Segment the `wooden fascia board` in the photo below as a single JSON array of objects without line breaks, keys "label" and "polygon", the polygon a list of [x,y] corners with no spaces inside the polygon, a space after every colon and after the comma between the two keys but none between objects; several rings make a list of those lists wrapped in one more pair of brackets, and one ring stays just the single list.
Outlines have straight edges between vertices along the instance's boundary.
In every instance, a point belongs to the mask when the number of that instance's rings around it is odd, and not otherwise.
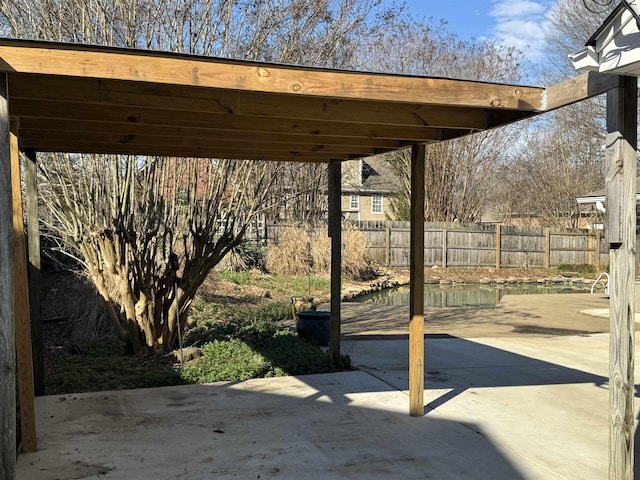
[{"label": "wooden fascia board", "polygon": [[221,60],[210,58],[160,55],[153,52],[105,50],[90,47],[78,48],[63,48],[35,42],[14,42],[3,40],[0,44],[0,71],[10,72],[121,80],[283,94],[341,99],[366,100],[483,108],[501,108],[536,111],[541,109],[544,89],[539,87],[497,84],[458,80],[355,72],[335,71]]},{"label": "wooden fascia board", "polygon": [[215,114],[232,114],[240,116],[251,116],[358,123],[417,126],[426,126],[437,128],[484,129],[485,108],[446,107],[409,103],[332,99],[313,97],[306,97],[212,88],[201,88],[147,83],[65,77],[46,75],[10,75],[10,95],[12,100],[30,100],[59,101],[119,107],[135,106],[168,110],[200,112]]},{"label": "wooden fascia board", "polygon": [[620,86],[620,77],[617,75],[606,74],[595,72],[589,72],[546,88],[542,110],[545,111],[550,111],[602,94],[616,87]]}]

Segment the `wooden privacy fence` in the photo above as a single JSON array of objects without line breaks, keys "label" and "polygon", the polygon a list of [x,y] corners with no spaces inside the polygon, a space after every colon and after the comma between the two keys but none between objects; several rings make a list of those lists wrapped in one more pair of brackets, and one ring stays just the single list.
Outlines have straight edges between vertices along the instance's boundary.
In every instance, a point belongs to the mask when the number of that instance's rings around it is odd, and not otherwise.
[{"label": "wooden privacy fence", "polygon": [[[557,229],[521,226],[505,226],[498,224],[470,224],[435,222],[427,222],[425,226],[425,265],[448,267],[474,267],[479,266],[501,268],[547,268],[563,264],[591,264],[598,268],[608,259],[607,252],[601,253],[602,244],[600,232],[580,229]],[[378,264],[389,267],[409,268],[410,230],[409,222],[361,221],[352,223],[365,236],[369,258]],[[267,223],[263,238],[276,241],[281,231],[286,226]]]},{"label": "wooden privacy fence", "polygon": [[[470,224],[430,222],[425,224],[425,265],[435,265],[445,267],[467,267],[480,266],[500,268],[505,267],[529,267],[546,268],[562,264],[592,264],[599,268],[602,259],[600,251],[601,245],[600,233],[578,229],[554,229],[538,227],[512,226],[503,226],[499,224]],[[370,258],[381,265],[392,267],[408,267],[409,251],[409,224],[405,222],[365,222],[354,222],[366,238]]]}]

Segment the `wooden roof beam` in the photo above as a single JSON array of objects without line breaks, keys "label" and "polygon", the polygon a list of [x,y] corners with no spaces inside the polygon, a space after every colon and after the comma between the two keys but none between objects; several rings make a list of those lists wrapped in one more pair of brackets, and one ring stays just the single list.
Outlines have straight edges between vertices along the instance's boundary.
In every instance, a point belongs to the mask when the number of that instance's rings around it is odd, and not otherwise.
[{"label": "wooden roof beam", "polygon": [[278,152],[286,151],[334,153],[341,156],[348,153],[359,154],[371,154],[385,149],[372,147],[366,144],[357,146],[351,145],[328,145],[320,143],[292,143],[257,141],[252,137],[241,139],[196,139],[177,136],[171,137],[114,134],[86,133],[80,136],[77,132],[45,132],[25,130],[20,129],[20,135],[21,145],[33,147],[51,142],[64,142],[69,145],[96,144],[109,144],[139,147],[148,146],[152,148],[158,147],[171,148],[177,151],[184,147],[195,145],[204,149],[226,151],[245,150],[249,152],[271,151]]},{"label": "wooden roof beam", "polygon": [[486,109],[478,108],[452,107],[445,109],[439,106],[408,104],[390,104],[386,102],[359,101],[308,97],[297,97],[294,102],[286,95],[186,87],[182,86],[124,82],[120,81],[35,75],[11,75],[10,80],[11,101],[25,100],[56,101],[108,106],[158,108],[164,110],[199,112],[213,114],[329,121],[336,121],[349,123],[424,126],[443,128],[484,129]]},{"label": "wooden roof beam", "polygon": [[[199,143],[226,142],[234,142],[245,143],[247,139],[247,132],[240,132],[225,130],[221,131],[198,128],[188,128],[164,126],[154,126],[134,124],[87,122],[74,120],[66,120],[53,122],[45,119],[29,119],[23,118],[21,123],[20,136],[22,140],[45,140],[83,138],[109,138],[114,142],[119,137],[125,144],[127,138],[134,137],[141,141],[152,144],[171,144],[177,139],[181,142]],[[335,136],[283,134],[275,136],[269,133],[259,132],[252,132],[250,138],[251,142],[281,145],[314,145],[368,147],[386,149],[404,148],[408,141],[362,137],[343,137]]]},{"label": "wooden roof beam", "polygon": [[551,111],[604,93],[621,85],[620,77],[617,75],[604,74],[596,72],[589,72],[548,87],[547,87],[543,98],[542,111]]},{"label": "wooden roof beam", "polygon": [[96,122],[162,126],[202,128],[233,131],[258,132],[273,134],[292,134],[318,136],[330,136],[413,140],[417,142],[434,139],[434,128],[425,127],[346,123],[322,121],[279,119],[265,119],[257,117],[238,117],[234,115],[226,115],[191,112],[163,111],[159,109],[132,107],[112,108],[105,106],[66,102],[57,102],[37,100],[15,100],[10,103],[10,115],[21,119],[37,118],[55,121],[66,120],[76,120]]},{"label": "wooden roof beam", "polygon": [[25,142],[21,142],[21,148],[37,148],[39,152],[57,152],[140,155],[210,158],[224,158],[266,160],[324,162],[333,159],[346,160],[374,155],[381,152],[376,150],[368,152],[364,151],[358,154],[354,154],[352,149],[343,152],[299,151],[293,148],[289,150],[273,150],[269,151],[241,148],[210,148],[197,145],[181,146],[178,150],[174,146],[150,145],[138,145],[111,143],[81,142],[73,143],[66,141],[47,140],[38,142],[37,145]]}]

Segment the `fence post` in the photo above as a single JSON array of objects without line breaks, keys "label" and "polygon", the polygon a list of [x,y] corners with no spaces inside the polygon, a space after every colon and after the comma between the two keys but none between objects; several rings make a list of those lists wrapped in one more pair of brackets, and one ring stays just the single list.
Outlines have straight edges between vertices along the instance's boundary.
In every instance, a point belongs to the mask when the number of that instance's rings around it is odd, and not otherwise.
[{"label": "fence post", "polygon": [[501,224],[497,222],[496,227],[496,236],[495,240],[496,252],[496,269],[501,269]]},{"label": "fence post", "polygon": [[447,268],[447,253],[448,249],[447,238],[447,231],[444,227],[442,230],[442,266],[443,268]]},{"label": "fence post", "polygon": [[391,268],[391,235],[392,235],[391,231],[391,227],[387,226],[386,229],[385,235],[386,249],[386,264],[387,268]]},{"label": "fence post", "polygon": [[595,237],[595,249],[596,253],[595,258],[595,266],[597,271],[601,270],[601,236],[599,231],[597,231]]},{"label": "fence post", "polygon": [[549,270],[550,266],[550,257],[551,243],[551,239],[550,228],[548,227],[546,228],[545,229],[545,253],[544,268]]}]

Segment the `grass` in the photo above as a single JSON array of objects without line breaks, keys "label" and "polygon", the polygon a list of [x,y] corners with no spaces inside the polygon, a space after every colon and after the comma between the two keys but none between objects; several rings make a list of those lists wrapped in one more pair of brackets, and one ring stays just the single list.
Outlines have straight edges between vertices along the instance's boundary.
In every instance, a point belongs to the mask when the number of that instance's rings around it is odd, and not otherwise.
[{"label": "grass", "polygon": [[[329,357],[320,347],[300,338],[280,321],[290,317],[290,296],[308,295],[308,278],[261,274],[255,271],[217,271],[203,293],[194,302],[184,345],[195,345],[202,348],[204,356],[186,364],[184,370],[180,370],[171,356],[143,358],[125,355],[124,345],[116,339],[104,339],[83,343],[72,354],[68,346],[48,350],[46,381],[47,394],[58,394],[151,387],[220,381],[246,380],[250,378],[323,373],[349,368],[349,357],[343,356],[341,365],[333,367]],[[329,289],[329,280],[312,279],[312,295],[326,295]],[[265,298],[247,292],[255,289],[272,291],[277,300]]]},{"label": "grass", "polygon": [[296,295],[317,294],[324,295],[328,294],[330,287],[330,281],[326,278],[321,278],[304,276],[284,275],[267,275],[254,272],[242,272],[252,274],[252,275],[245,285],[250,284],[254,285],[258,287],[286,294]]},{"label": "grass", "polygon": [[588,264],[561,264],[554,268],[558,273],[572,273],[579,274],[585,276],[592,276],[596,274],[596,269],[594,265]]},{"label": "grass", "polygon": [[[240,271],[221,270],[213,273],[204,285],[194,302],[184,344],[203,348],[204,356],[188,364],[182,373],[170,357],[141,358],[124,355],[124,345],[115,339],[102,339],[82,344],[76,354],[70,353],[69,345],[47,350],[47,394],[53,394],[161,386],[195,382],[208,382],[220,380],[241,380],[254,377],[309,374],[349,368],[349,359],[345,356],[341,365],[334,368],[321,348],[297,337],[294,332],[283,326],[282,319],[289,318],[291,296],[327,297],[330,286],[329,279],[312,277],[310,289],[308,277],[264,274],[256,270]],[[531,276],[531,271],[522,272],[511,270],[496,271],[484,269],[435,269],[427,273],[444,278],[480,279],[489,276]],[[557,272],[566,271],[591,273],[591,266],[559,266]],[[59,332],[54,332],[53,338],[60,337]],[[263,294],[270,291],[269,299]],[[551,275],[552,271],[539,272]]]},{"label": "grass", "polygon": [[137,388],[145,388],[180,384],[185,383],[180,374],[173,366],[172,362],[162,358],[143,358],[125,355],[123,343],[117,340],[98,340],[82,345],[77,353],[61,352],[47,357],[46,387],[46,393],[51,395],[58,394]]},{"label": "grass", "polygon": [[[227,307],[212,304],[200,305],[200,311],[192,316],[194,324],[185,339],[187,344],[203,346],[203,357],[187,364],[182,377],[188,382],[202,383],[226,380],[245,380],[250,378],[334,372],[329,357],[318,346],[298,337],[288,328],[282,326],[279,322],[289,316],[289,304],[282,302],[267,302],[255,307]],[[344,357],[338,369],[349,368],[348,357]]]}]

